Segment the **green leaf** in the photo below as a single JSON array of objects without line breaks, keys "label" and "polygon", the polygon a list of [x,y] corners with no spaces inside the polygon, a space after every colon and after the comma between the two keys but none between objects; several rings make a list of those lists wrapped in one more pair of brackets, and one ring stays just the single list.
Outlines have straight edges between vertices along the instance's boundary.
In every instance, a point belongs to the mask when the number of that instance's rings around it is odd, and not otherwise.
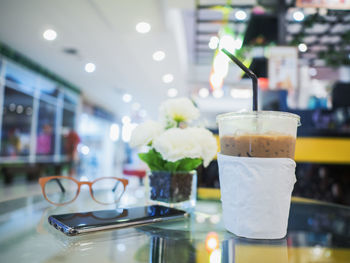
[{"label": "green leaf", "polygon": [[181,160],[180,161],[179,159],[180,163],[178,167],[178,171],[190,171],[195,169],[200,165],[202,164],[202,159],[198,158],[185,158]]},{"label": "green leaf", "polygon": [[180,163],[180,159],[179,161],[173,162],[165,161],[164,170],[166,171],[173,172],[177,171],[178,167]]},{"label": "green leaf", "polygon": [[153,149],[152,149],[148,151],[150,152],[144,153],[139,153],[139,155],[140,159],[146,163],[152,171],[157,170],[161,171],[162,170],[164,169],[164,161],[161,155]]},{"label": "green leaf", "polygon": [[194,170],[195,169],[202,163],[202,159],[198,158],[186,158],[179,160],[175,162],[172,162],[164,160],[160,153],[158,152],[154,149],[150,149],[147,153],[140,153],[138,154],[140,159],[146,163],[151,170],[152,171],[166,171],[170,172],[183,171],[185,172]]}]

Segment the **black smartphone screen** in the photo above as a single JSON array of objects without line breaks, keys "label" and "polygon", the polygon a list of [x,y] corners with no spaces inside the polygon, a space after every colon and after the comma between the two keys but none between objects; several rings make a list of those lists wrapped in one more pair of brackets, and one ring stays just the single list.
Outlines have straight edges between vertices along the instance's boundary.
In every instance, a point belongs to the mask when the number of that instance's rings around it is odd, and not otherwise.
[{"label": "black smartphone screen", "polygon": [[155,205],[156,206],[137,207],[125,209],[105,210],[94,211],[90,212],[53,215],[49,217],[49,223],[66,234],[70,235],[112,228],[124,227],[145,224],[175,218],[183,217],[186,213],[184,211],[166,207]]}]

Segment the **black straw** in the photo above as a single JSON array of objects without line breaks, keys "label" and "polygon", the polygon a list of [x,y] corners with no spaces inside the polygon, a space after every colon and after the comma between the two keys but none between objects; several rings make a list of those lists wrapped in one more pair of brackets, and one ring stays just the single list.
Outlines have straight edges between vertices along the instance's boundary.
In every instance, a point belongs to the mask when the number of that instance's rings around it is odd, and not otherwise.
[{"label": "black straw", "polygon": [[257,111],[258,109],[258,98],[257,100],[258,93],[257,85],[258,87],[258,80],[256,75],[239,60],[232,54],[229,52],[224,48],[220,50],[224,53],[234,62],[252,79],[253,93],[253,111]]}]

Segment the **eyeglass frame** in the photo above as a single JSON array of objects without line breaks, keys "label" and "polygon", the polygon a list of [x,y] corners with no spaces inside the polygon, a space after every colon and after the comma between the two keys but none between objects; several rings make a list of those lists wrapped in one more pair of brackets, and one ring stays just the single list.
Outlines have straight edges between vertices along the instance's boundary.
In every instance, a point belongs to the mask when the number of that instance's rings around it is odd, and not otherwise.
[{"label": "eyeglass frame", "polygon": [[[47,177],[43,177],[39,178],[39,183],[41,187],[44,198],[50,203],[56,206],[63,206],[71,203],[75,201],[78,196],[79,196],[81,187],[83,185],[88,185],[90,194],[93,200],[98,203],[104,205],[110,205],[114,203],[104,203],[96,200],[93,195],[92,190],[92,185],[96,182],[103,179],[115,179],[121,182],[122,182],[124,189],[122,193],[118,199],[115,203],[117,203],[121,197],[124,193],[129,181],[128,179],[113,177],[101,177],[96,179],[92,181],[79,181],[74,178],[66,176],[51,176]],[[45,186],[48,181],[55,179],[59,179],[62,178],[74,181],[78,186],[75,197],[70,201],[69,202],[61,203],[55,203],[49,200],[45,192]],[[58,180],[57,181],[62,192],[64,192],[64,188]]]}]

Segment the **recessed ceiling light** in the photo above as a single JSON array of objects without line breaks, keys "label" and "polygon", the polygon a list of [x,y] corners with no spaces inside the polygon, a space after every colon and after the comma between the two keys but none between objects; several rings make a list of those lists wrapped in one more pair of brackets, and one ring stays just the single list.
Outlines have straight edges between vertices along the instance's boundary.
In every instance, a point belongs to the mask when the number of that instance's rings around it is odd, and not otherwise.
[{"label": "recessed ceiling light", "polygon": [[172,88],[168,89],[168,93],[167,91],[168,97],[176,97],[178,93],[178,90],[174,88]]},{"label": "recessed ceiling light", "polygon": [[317,71],[316,68],[309,68],[309,75],[313,77],[317,75]]},{"label": "recessed ceiling light", "polygon": [[155,53],[154,51],[152,58],[153,56],[153,60],[158,61],[162,61],[165,57],[165,52],[161,51],[156,51]]},{"label": "recessed ceiling light", "polygon": [[208,97],[209,93],[209,90],[206,88],[201,88],[198,93],[201,98],[205,98]]},{"label": "recessed ceiling light", "polygon": [[148,33],[151,29],[151,25],[149,23],[145,22],[141,22],[137,24],[136,27],[136,31],[143,34]]},{"label": "recessed ceiling light", "polygon": [[130,117],[128,116],[123,116],[122,119],[122,123],[124,124],[132,122],[131,121]]},{"label": "recessed ceiling light", "polygon": [[234,53],[236,48],[236,45],[235,40],[232,35],[224,35],[220,38],[219,49],[221,50],[223,48],[227,49],[229,52]]},{"label": "recessed ceiling light", "polygon": [[131,102],[132,98],[132,95],[131,95],[127,93],[125,93],[122,98],[124,102],[128,103]]},{"label": "recessed ceiling light", "polygon": [[299,11],[295,11],[292,16],[293,16],[293,18],[294,20],[299,22],[304,20],[305,16],[303,12]]},{"label": "recessed ceiling light", "polygon": [[111,125],[110,130],[110,137],[112,141],[118,141],[120,133],[119,125],[115,123]]},{"label": "recessed ceiling light", "polygon": [[208,44],[209,48],[214,50],[215,49],[218,47],[219,43],[219,38],[217,36],[213,36],[210,38],[210,42]]},{"label": "recessed ceiling light", "polygon": [[[81,148],[81,152],[85,155],[88,155],[90,151],[89,147],[85,145],[84,144]],[[81,179],[82,181],[82,178]]]},{"label": "recessed ceiling light", "polygon": [[49,29],[45,30],[43,34],[43,38],[49,41],[52,41],[56,39],[57,38],[57,34],[56,31],[55,31],[52,29]]},{"label": "recessed ceiling light", "polygon": [[162,79],[164,83],[170,83],[174,80],[174,76],[171,74],[167,74],[163,75]]},{"label": "recessed ceiling light", "polygon": [[95,71],[96,69],[96,65],[93,63],[87,63],[85,66],[85,71],[89,73],[91,73]]},{"label": "recessed ceiling light", "polygon": [[215,73],[211,73],[211,74],[209,78],[209,82],[214,90],[216,90],[220,89],[223,84],[223,78],[222,76]]},{"label": "recessed ceiling light", "polygon": [[235,14],[235,18],[238,20],[242,21],[246,19],[247,18],[247,14],[246,12],[242,10],[238,10]]},{"label": "recessed ceiling light", "polygon": [[224,93],[222,89],[216,89],[218,90],[214,90],[212,94],[213,94],[214,98],[219,98],[223,97]]},{"label": "recessed ceiling light", "polygon": [[307,45],[304,43],[300,43],[298,46],[299,51],[302,52],[306,52],[307,50]]}]

